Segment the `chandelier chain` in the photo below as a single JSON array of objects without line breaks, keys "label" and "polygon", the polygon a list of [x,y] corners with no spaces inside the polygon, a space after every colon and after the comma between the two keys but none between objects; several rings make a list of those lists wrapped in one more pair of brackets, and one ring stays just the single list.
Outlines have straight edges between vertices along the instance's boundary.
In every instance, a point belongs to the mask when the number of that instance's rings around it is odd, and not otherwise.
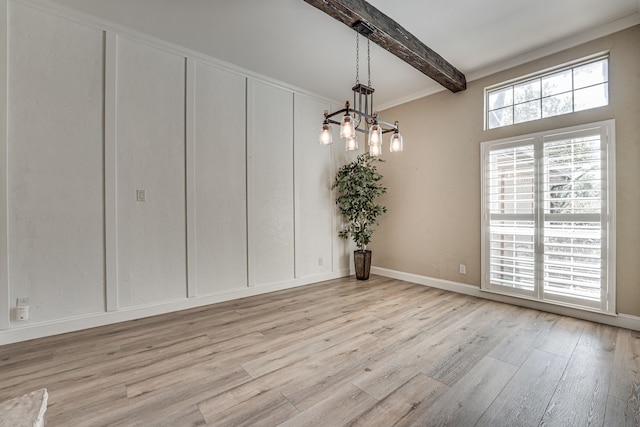
[{"label": "chandelier chain", "polygon": [[367,53],[368,73],[368,86],[371,86],[371,70],[370,51],[370,41],[368,37],[367,40]]},{"label": "chandelier chain", "polygon": [[359,84],[359,34],[360,33],[356,32],[356,81],[356,85]]}]

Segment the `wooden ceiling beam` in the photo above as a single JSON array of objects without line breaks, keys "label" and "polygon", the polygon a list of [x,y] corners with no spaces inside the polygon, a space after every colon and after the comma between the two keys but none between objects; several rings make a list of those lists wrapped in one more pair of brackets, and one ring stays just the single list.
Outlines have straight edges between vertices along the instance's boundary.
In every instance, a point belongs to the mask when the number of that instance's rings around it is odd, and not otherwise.
[{"label": "wooden ceiling beam", "polygon": [[[367,37],[372,41],[385,49],[453,92],[461,91],[466,89],[466,80],[465,75],[395,21],[370,4],[363,0],[303,0]],[[359,23],[364,22],[365,26]]]}]

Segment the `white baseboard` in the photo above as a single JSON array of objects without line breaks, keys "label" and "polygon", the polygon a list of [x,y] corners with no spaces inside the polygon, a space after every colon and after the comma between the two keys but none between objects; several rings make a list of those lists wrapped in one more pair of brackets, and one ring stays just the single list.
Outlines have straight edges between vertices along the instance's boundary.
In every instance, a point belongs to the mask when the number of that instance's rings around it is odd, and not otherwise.
[{"label": "white baseboard", "polygon": [[378,275],[436,288],[450,291],[472,296],[529,308],[561,315],[568,316],[609,325],[633,330],[640,331],[640,317],[626,314],[609,315],[530,300],[501,295],[483,291],[477,286],[403,272],[372,266],[371,272]]},{"label": "white baseboard", "polygon": [[96,327],[189,309],[256,295],[308,285],[328,280],[332,280],[350,275],[350,271],[346,269],[338,272],[302,278],[280,283],[261,286],[249,287],[223,293],[174,300],[146,306],[129,308],[111,312],[104,312],[40,323],[30,324],[23,326],[14,326],[10,329],[0,330],[0,345],[3,345]]}]

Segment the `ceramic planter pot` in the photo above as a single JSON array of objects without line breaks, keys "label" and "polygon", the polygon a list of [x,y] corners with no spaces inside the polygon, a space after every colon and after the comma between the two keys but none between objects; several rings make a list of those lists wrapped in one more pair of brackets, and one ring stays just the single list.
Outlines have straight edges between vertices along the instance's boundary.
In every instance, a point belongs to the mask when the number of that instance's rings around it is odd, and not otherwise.
[{"label": "ceramic planter pot", "polygon": [[372,252],[369,250],[355,250],[354,253],[354,260],[356,276],[357,280],[368,280],[370,272]]}]

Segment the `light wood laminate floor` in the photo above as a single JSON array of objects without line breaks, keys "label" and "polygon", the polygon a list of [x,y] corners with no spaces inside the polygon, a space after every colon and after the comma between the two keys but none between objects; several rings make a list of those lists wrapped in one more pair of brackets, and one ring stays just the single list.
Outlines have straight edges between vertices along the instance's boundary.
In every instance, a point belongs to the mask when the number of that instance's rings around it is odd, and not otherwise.
[{"label": "light wood laminate floor", "polygon": [[192,425],[337,426],[439,426],[623,426],[640,424],[640,333],[374,276],[366,283],[347,278],[165,315],[0,347],[0,401],[46,386],[50,394],[46,426],[188,426]]}]

